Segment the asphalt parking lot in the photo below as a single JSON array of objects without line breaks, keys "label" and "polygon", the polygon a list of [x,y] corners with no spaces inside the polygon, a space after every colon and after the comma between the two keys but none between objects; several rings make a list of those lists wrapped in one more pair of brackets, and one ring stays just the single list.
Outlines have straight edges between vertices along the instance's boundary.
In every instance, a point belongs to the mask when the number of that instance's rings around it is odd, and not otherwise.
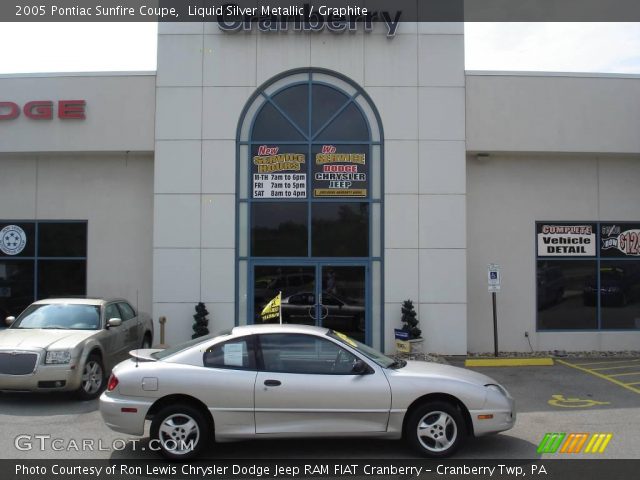
[{"label": "asphalt parking lot", "polygon": [[[584,453],[571,454],[573,458],[640,458],[640,382],[640,359],[564,359],[545,367],[486,367],[474,369],[492,377],[507,388],[516,400],[518,415],[516,426],[511,430],[498,435],[469,440],[455,457],[462,459],[517,459],[556,458],[563,453],[538,453],[538,447],[547,433],[611,433],[611,438],[603,453],[590,454]],[[0,439],[0,458],[19,459],[76,459],[81,458],[110,459],[157,459],[156,453],[149,450],[148,441],[112,432],[102,422],[96,401],[80,402],[67,395],[11,393],[0,393],[0,424],[2,428]],[[218,444],[208,450],[204,456],[214,459],[324,458],[328,459],[361,458],[393,459],[414,458],[414,453],[401,441],[350,439],[346,440],[304,440],[258,441]],[[454,358],[449,361],[458,366],[464,365],[464,358]]]}]

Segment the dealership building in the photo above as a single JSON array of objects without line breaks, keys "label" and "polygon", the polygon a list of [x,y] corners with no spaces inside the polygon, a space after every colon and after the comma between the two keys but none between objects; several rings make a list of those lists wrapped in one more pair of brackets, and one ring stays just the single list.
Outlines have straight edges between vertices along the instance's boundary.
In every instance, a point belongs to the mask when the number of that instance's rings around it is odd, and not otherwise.
[{"label": "dealership building", "polygon": [[205,302],[212,332],[262,320],[259,312],[281,291],[283,321],[329,326],[391,353],[394,349],[394,329],[400,327],[402,301],[413,300],[427,351],[444,354],[493,351],[493,326],[488,264],[499,264],[497,311],[500,350],[640,350],[640,76],[624,75],[464,71],[464,23],[379,23],[367,28],[282,29],[274,31],[255,25],[224,29],[214,22],[159,24],[157,72],[0,75],[0,316],[16,315],[36,298],[65,295],[123,296],[158,320],[166,316],[166,342],[171,344],[191,338],[195,304]]}]

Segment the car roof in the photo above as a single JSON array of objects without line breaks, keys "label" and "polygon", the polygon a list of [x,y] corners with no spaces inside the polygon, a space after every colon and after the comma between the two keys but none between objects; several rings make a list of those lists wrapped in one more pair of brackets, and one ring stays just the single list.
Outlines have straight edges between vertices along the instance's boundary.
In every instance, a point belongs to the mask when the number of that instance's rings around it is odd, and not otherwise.
[{"label": "car roof", "polygon": [[232,329],[232,335],[262,334],[263,333],[306,333],[320,335],[325,335],[329,330],[326,328],[306,325],[292,324],[257,324],[253,325],[237,326]]},{"label": "car roof", "polygon": [[67,297],[63,298],[50,298],[36,301],[32,304],[37,305],[60,304],[81,305],[93,305],[98,306],[115,301],[121,301],[126,302],[126,300],[118,298],[114,298],[82,297]]}]

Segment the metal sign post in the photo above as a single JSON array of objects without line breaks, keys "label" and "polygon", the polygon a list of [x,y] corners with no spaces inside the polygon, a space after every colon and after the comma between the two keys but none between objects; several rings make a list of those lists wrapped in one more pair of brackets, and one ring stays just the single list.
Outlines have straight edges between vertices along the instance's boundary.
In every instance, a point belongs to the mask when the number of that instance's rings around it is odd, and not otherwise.
[{"label": "metal sign post", "polygon": [[487,277],[488,281],[488,290],[492,295],[493,324],[494,340],[494,356],[498,358],[498,341],[497,318],[497,309],[496,294],[500,291],[501,285],[501,279],[500,266],[492,263],[488,265]]}]

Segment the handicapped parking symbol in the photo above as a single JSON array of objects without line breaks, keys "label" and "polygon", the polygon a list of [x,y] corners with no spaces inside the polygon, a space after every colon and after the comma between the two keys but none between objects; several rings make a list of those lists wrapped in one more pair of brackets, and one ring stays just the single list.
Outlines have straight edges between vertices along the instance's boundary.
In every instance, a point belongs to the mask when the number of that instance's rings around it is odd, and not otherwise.
[{"label": "handicapped parking symbol", "polygon": [[557,395],[552,395],[552,399],[548,401],[548,404],[553,406],[567,408],[582,408],[598,406],[603,405],[609,405],[611,402],[605,402],[588,399],[582,399],[571,397],[566,398],[562,395],[556,394]]}]

